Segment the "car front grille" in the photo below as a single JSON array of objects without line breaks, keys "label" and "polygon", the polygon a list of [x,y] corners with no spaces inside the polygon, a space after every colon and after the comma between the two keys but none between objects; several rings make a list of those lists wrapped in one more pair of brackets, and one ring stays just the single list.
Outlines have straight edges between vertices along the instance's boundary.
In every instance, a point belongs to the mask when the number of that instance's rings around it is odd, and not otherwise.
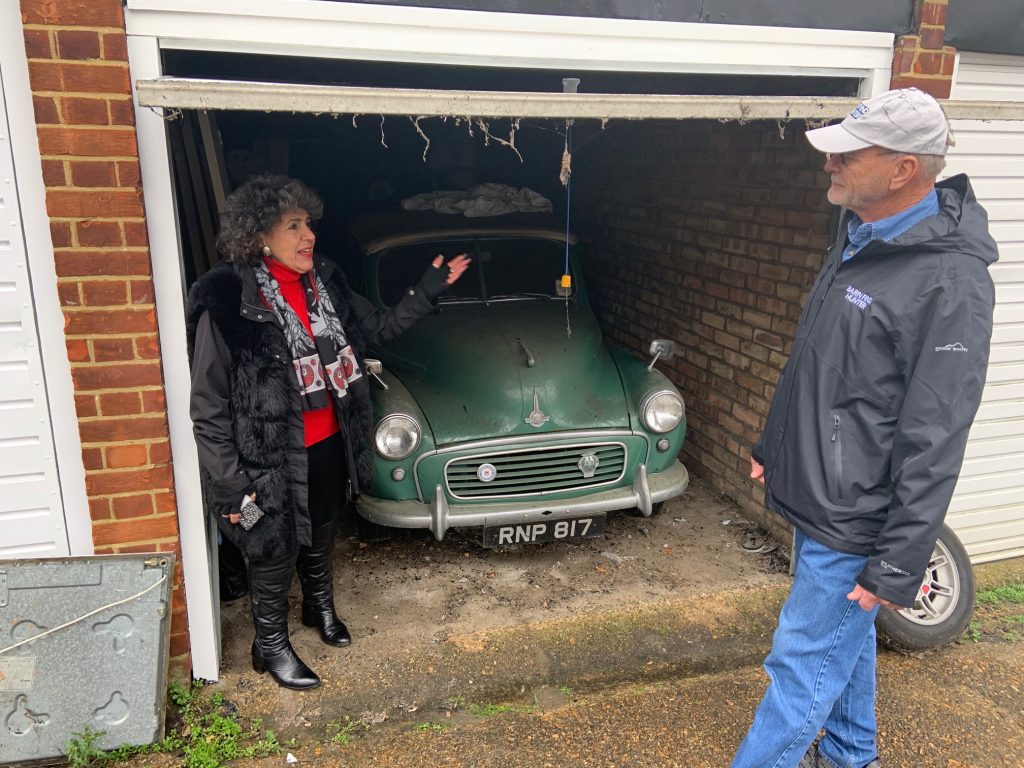
[{"label": "car front grille", "polygon": [[[547,494],[591,488],[616,482],[622,478],[625,466],[626,448],[623,443],[587,443],[539,448],[501,450],[453,459],[445,466],[445,478],[450,496],[460,499],[498,498]],[[487,470],[481,472],[480,467],[487,464],[494,468],[494,479],[484,483],[479,477],[487,475]],[[593,458],[598,460],[591,477],[585,476],[581,465],[586,468],[594,463]]]}]

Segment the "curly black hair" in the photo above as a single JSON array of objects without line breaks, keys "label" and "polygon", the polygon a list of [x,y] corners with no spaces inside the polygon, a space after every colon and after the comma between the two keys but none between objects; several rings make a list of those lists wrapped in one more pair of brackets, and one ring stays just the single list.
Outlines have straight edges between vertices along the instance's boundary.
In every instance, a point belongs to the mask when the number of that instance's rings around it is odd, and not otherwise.
[{"label": "curly black hair", "polygon": [[314,221],[322,217],[323,203],[319,195],[303,182],[280,175],[265,174],[252,177],[235,190],[226,198],[216,242],[218,251],[228,260],[235,263],[255,264],[262,258],[260,234],[270,232],[288,210],[303,209]]}]

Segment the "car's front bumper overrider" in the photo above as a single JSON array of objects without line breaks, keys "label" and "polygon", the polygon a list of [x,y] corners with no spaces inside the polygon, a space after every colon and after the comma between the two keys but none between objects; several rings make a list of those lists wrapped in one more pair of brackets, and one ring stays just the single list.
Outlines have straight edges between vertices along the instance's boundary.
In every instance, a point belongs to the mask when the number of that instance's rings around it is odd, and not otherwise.
[{"label": "car's front bumper overrider", "polygon": [[675,497],[686,490],[689,480],[688,472],[681,462],[675,461],[670,467],[649,476],[644,465],[637,466],[632,485],[588,494],[577,498],[558,500],[518,501],[478,504],[450,503],[440,485],[436,486],[429,502],[425,504],[415,500],[396,501],[363,495],[357,500],[358,511],[365,518],[380,525],[399,528],[430,528],[437,540],[442,540],[447,530],[453,527],[491,526],[554,520],[602,513],[614,510],[638,508],[644,516],[650,516],[654,504]]}]

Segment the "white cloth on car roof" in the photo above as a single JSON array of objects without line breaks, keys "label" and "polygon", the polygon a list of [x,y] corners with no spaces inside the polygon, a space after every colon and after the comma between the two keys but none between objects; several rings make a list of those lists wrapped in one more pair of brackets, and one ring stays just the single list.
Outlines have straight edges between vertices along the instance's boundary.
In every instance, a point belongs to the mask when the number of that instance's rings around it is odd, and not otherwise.
[{"label": "white cloth on car roof", "polygon": [[493,216],[516,212],[539,213],[547,213],[553,210],[551,201],[528,187],[518,188],[498,183],[484,183],[473,186],[469,191],[445,190],[418,194],[405,199],[401,203],[403,210],[431,210],[442,213],[463,215],[469,217]]}]

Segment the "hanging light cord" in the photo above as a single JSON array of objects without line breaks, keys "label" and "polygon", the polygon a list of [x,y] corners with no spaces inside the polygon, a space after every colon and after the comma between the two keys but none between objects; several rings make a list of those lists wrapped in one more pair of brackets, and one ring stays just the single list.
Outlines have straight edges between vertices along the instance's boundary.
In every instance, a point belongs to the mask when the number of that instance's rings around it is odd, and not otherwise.
[{"label": "hanging light cord", "polygon": [[[571,149],[571,130],[573,121],[568,119],[566,127],[566,137],[565,150],[569,160],[569,165],[566,180],[566,209],[565,216],[566,222],[564,275],[569,277],[569,251],[571,204],[571,195],[572,175],[571,162],[572,158]],[[570,287],[565,290],[565,305],[567,338],[572,338],[572,331],[569,314],[569,301],[572,289],[570,281]]]},{"label": "hanging light cord", "polygon": [[[566,212],[565,216],[566,222],[565,251],[565,257],[564,274],[569,275],[569,236],[570,232],[571,198],[572,175],[571,164],[571,130],[573,121],[568,119],[566,131],[566,152],[570,159],[570,166],[566,180]],[[568,294],[565,299],[568,301]]]}]

